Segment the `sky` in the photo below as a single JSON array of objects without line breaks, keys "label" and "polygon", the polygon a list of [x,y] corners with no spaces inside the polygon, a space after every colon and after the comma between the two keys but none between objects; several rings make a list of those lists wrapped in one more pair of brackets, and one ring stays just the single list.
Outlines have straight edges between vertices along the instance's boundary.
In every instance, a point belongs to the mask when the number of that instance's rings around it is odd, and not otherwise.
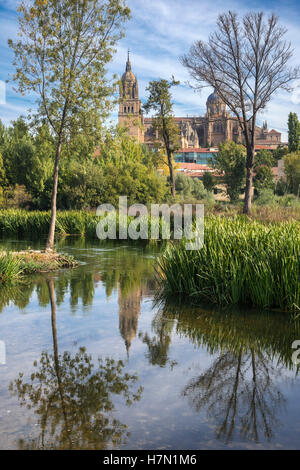
[{"label": "sky", "polygon": [[[206,98],[213,91],[206,87],[199,95],[188,86],[189,76],[185,68],[180,64],[179,57],[188,51],[193,42],[200,39],[206,41],[209,34],[214,30],[218,14],[230,9],[242,14],[250,10],[263,11],[267,14],[274,11],[280,18],[281,23],[288,29],[287,39],[291,41],[294,49],[293,64],[300,64],[300,0],[264,0],[264,2],[247,0],[178,0],[126,0],[132,12],[131,20],[127,23],[125,37],[119,42],[115,56],[108,68],[110,74],[115,73],[121,76],[124,71],[129,47],[132,67],[138,81],[141,101],[145,102],[147,96],[146,89],[149,81],[160,78],[170,79],[172,75],[180,81],[180,85],[172,89],[174,104],[174,115],[179,116],[203,116],[206,111]],[[13,72],[13,55],[7,44],[8,38],[16,38],[18,25],[16,9],[19,2],[15,0],[0,0],[0,119],[6,124],[20,115],[27,116],[29,108],[34,108],[34,96],[19,96],[13,89],[13,83],[6,84],[6,99],[4,104],[4,82]],[[291,94],[280,92],[275,95],[265,111],[258,116],[258,125],[267,120],[269,129],[274,128],[283,133],[283,140],[287,140],[287,121],[289,112],[295,112],[300,116],[300,80],[297,89]],[[111,117],[117,119],[117,109]]]}]

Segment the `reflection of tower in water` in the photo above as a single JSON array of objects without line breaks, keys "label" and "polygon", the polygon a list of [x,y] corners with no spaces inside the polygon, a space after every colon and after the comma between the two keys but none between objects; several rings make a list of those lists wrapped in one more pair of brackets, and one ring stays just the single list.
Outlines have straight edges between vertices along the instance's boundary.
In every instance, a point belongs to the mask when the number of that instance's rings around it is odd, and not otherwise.
[{"label": "reflection of tower in water", "polygon": [[141,285],[134,290],[129,293],[125,296],[123,296],[120,287],[118,291],[119,317],[119,327],[120,333],[125,342],[126,349],[128,355],[130,348],[131,344],[137,333],[138,325],[138,318],[140,314],[140,308],[142,297],[142,290]]}]

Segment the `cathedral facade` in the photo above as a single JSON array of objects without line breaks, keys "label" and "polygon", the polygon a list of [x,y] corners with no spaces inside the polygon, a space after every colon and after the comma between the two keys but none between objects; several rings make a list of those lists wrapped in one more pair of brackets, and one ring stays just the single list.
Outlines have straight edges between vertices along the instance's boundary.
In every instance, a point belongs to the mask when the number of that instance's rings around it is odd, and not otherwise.
[{"label": "cathedral facade", "polygon": [[[175,121],[179,128],[181,144],[181,149],[196,149],[206,147],[218,147],[219,144],[225,141],[233,141],[237,143],[243,143],[243,136],[236,117],[231,116],[218,94],[214,91],[208,98],[206,104],[207,111],[205,116],[185,117],[174,117]],[[151,148],[158,139],[158,135],[152,124],[152,118],[144,117],[142,111],[142,105],[139,98],[138,87],[138,82],[132,70],[128,52],[125,72],[122,76],[120,91],[120,99],[118,119],[119,125],[127,128],[129,135],[135,138],[138,142],[147,144]],[[281,142],[281,133],[273,129],[269,131],[266,121],[262,127],[256,127],[256,145],[262,145],[268,148],[276,148]]]}]

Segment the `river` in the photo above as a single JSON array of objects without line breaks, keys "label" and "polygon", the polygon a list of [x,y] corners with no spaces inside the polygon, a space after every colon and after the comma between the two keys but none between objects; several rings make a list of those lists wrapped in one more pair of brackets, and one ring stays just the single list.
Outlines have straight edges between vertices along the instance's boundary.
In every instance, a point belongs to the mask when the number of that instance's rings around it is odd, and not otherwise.
[{"label": "river", "polygon": [[[0,449],[296,449],[300,449],[300,384],[297,368],[292,359],[292,343],[300,338],[300,326],[286,315],[270,312],[233,308],[224,312],[210,307],[181,306],[175,297],[171,303],[165,304],[155,301],[157,289],[154,273],[154,263],[160,249],[154,245],[133,245],[90,242],[75,238],[68,238],[58,242],[58,250],[74,256],[81,264],[76,269],[31,276],[20,286],[0,288]],[[40,247],[38,242],[6,240],[0,246],[13,249]]]}]

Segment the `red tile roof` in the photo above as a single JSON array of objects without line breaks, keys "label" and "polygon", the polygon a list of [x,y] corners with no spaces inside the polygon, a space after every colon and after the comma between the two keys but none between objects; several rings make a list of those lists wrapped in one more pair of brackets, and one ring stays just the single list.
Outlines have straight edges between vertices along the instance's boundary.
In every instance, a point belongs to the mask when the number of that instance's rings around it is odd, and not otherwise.
[{"label": "red tile roof", "polygon": [[178,162],[180,163],[176,163],[176,166],[181,169],[198,170],[199,170],[203,171],[208,170],[212,168],[206,165],[203,165],[195,163],[183,162]]},{"label": "red tile roof", "polygon": [[182,148],[184,149],[180,149],[173,153],[187,153],[191,152],[202,153],[212,153],[216,150],[211,150],[208,148]]}]

